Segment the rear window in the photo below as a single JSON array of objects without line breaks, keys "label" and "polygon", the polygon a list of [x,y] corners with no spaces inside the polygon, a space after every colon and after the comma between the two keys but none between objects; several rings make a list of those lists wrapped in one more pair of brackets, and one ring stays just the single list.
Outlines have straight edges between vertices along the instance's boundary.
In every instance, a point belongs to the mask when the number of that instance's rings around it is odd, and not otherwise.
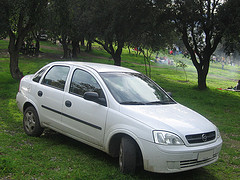
[{"label": "rear window", "polygon": [[52,87],[62,90],[64,90],[65,83],[68,75],[69,71],[70,68],[67,66],[60,66],[56,65],[58,66],[53,66],[47,73],[44,78],[42,82],[42,84]]},{"label": "rear window", "polygon": [[45,67],[39,71],[35,74],[32,80],[33,80],[33,81],[38,83],[40,80],[45,71],[50,67],[48,66]]}]

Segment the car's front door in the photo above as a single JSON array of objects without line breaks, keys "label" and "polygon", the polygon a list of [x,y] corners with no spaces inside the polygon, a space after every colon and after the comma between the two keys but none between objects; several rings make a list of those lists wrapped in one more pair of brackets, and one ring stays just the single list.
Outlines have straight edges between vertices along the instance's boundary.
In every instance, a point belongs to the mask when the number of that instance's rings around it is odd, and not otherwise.
[{"label": "car's front door", "polygon": [[96,79],[93,75],[88,72],[84,70],[79,69],[75,69],[73,73],[71,81],[69,87],[69,91],[65,93],[63,105],[62,122],[65,127],[67,132],[76,137],[81,139],[82,141],[97,145],[98,146],[102,146],[106,119],[108,109],[106,105],[101,105],[97,103],[90,101],[84,99],[83,96],[85,92],[97,92],[101,98],[105,98],[103,91]]}]

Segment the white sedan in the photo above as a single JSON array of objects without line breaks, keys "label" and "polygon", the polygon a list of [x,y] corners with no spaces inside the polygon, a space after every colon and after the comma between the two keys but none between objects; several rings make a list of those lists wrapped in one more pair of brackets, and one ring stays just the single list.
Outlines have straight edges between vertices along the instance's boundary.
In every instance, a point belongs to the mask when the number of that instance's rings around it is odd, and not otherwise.
[{"label": "white sedan", "polygon": [[199,114],[176,102],[158,85],[146,76],[136,71],[126,68],[109,65],[93,63],[73,62],[62,62],[49,63],[33,75],[27,75],[22,78],[16,98],[18,107],[24,114],[23,121],[24,129],[27,135],[34,136],[40,136],[45,128],[49,128],[101,150],[114,157],[119,157],[119,162],[120,170],[124,173],[134,173],[138,166],[142,166],[145,170],[154,172],[163,173],[179,172],[201,167],[217,161],[222,144],[222,140],[218,128],[205,118]]}]

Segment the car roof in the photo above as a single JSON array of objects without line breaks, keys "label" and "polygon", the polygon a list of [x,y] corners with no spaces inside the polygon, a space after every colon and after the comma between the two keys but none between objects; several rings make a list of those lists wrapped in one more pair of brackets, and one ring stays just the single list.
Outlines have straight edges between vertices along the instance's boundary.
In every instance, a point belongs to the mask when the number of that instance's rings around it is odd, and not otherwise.
[{"label": "car roof", "polygon": [[72,61],[57,61],[50,64],[57,65],[69,65],[77,67],[83,67],[92,69],[100,73],[103,72],[127,72],[138,73],[138,72],[131,69],[126,68],[119,66],[111,65],[107,64],[95,63],[86,62]]}]

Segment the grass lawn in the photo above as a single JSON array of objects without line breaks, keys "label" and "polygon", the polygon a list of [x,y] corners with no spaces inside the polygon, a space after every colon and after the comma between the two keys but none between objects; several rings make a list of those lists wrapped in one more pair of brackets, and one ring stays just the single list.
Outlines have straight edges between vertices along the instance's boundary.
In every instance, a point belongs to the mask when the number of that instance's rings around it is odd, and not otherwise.
[{"label": "grass lawn", "polygon": [[[152,79],[166,90],[172,92],[175,100],[205,116],[219,128],[224,142],[219,160],[215,163],[205,167],[185,172],[172,174],[162,174],[152,173],[141,170],[135,175],[127,175],[121,174],[118,168],[118,160],[110,157],[106,154],[100,151],[55,132],[46,130],[42,136],[38,138],[27,136],[24,132],[22,126],[22,115],[19,111],[16,105],[15,99],[18,88],[19,82],[12,79],[9,70],[9,57],[6,51],[9,42],[0,39],[0,140],[0,179],[88,179],[171,179],[186,180],[191,179],[204,180],[208,179],[221,180],[229,179],[232,180],[240,179],[240,93],[216,89],[218,88],[225,88],[236,85],[239,78],[240,80],[240,67],[225,66],[224,70],[221,69],[221,64],[211,64],[207,82],[209,88],[203,92],[196,89],[197,81],[196,70],[191,64],[190,60],[184,59],[180,56],[173,56],[169,57],[176,61],[181,60],[189,65],[186,69],[188,80],[186,83],[183,69],[172,66],[163,65],[152,63]],[[21,56],[19,62],[19,66],[24,75],[36,72],[39,68],[52,61],[61,60],[62,50],[48,42],[42,42],[42,53],[40,58],[36,57]],[[95,45],[94,51],[89,54],[82,52],[77,60],[113,64],[108,54]],[[145,72],[143,58],[142,56],[136,57],[134,53],[129,54],[127,49],[123,51],[122,61],[123,66],[143,72]]]}]

